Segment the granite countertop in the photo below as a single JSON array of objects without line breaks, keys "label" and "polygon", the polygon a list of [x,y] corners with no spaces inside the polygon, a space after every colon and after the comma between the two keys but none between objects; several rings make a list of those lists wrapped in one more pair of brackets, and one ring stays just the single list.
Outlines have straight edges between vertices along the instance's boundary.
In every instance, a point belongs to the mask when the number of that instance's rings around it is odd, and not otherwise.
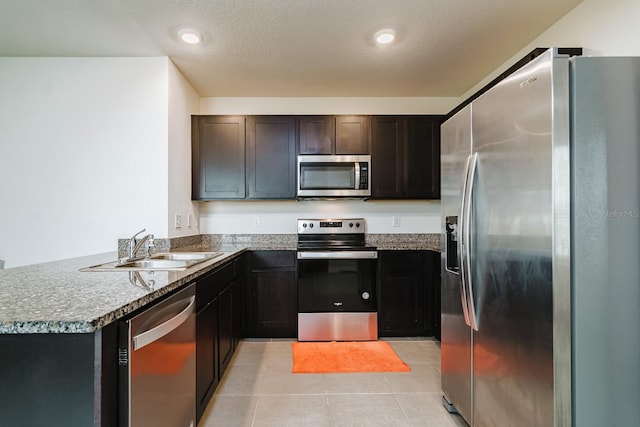
[{"label": "granite countertop", "polygon": [[[79,269],[118,260],[118,252],[88,256],[59,261],[0,270],[0,334],[61,333],[91,333],[119,319],[162,296],[190,282],[197,277],[237,257],[247,250],[297,250],[297,234],[263,235],[248,235],[203,235],[186,239],[177,250],[222,252],[222,255],[182,271],[142,271],[133,283],[128,271],[96,271],[84,272]],[[367,234],[366,243],[382,250],[427,250],[440,251],[440,236],[436,234]]]},{"label": "granite countertop", "polygon": [[378,250],[429,250],[437,252],[441,252],[440,234],[366,234],[366,244],[377,247]]},{"label": "granite countertop", "polygon": [[[253,250],[297,250],[297,234],[278,234],[248,235],[203,235],[199,246],[204,250],[212,250],[221,245],[244,245]],[[365,234],[366,245],[378,247],[376,248],[380,250],[429,250],[439,252],[441,251],[440,234],[418,233],[408,233],[404,234]]]},{"label": "granite countertop", "polygon": [[[116,252],[14,268],[0,271],[0,334],[61,333],[91,333],[119,319],[154,300],[186,284],[195,278],[240,255],[246,248],[227,248],[218,249],[222,255],[182,271],[141,271],[134,285],[128,271],[94,271],[82,272],[82,268],[117,260]],[[145,289],[144,284],[153,286]]]}]

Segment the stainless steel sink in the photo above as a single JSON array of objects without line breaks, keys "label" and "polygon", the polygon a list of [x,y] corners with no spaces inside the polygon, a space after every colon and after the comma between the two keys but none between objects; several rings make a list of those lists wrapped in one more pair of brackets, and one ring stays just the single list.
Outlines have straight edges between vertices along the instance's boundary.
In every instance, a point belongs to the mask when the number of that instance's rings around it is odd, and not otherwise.
[{"label": "stainless steel sink", "polygon": [[150,257],[151,259],[156,260],[169,260],[192,261],[199,261],[199,262],[219,256],[222,253],[218,252],[168,252],[164,253],[159,253]]},{"label": "stainless steel sink", "polygon": [[183,269],[195,264],[194,262],[183,260],[159,259],[144,259],[140,260],[132,261],[120,264],[116,264],[113,268],[122,269],[132,268],[150,270],[162,270]]},{"label": "stainless steel sink", "polygon": [[153,255],[149,258],[132,260],[123,262],[117,261],[101,264],[81,269],[81,271],[117,271],[122,270],[126,271],[145,270],[160,270],[169,271],[184,270],[195,265],[212,259],[222,255],[222,252],[165,252]]}]

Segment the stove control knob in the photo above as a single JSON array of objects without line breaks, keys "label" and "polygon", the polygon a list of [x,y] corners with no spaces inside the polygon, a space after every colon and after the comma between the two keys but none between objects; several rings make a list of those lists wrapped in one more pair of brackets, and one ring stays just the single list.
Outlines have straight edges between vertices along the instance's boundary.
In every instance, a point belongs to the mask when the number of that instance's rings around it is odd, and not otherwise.
[{"label": "stove control knob", "polygon": [[307,226],[307,223],[303,223],[302,226],[304,228],[308,227]]},{"label": "stove control knob", "polygon": [[359,228],[360,227],[360,223],[356,223],[356,228]]},{"label": "stove control knob", "polygon": [[362,299],[367,300],[370,298],[370,294],[367,292],[363,292],[362,295]]},{"label": "stove control knob", "polygon": [[312,224],[311,222],[309,225],[310,228],[313,228],[314,226],[313,222]]},{"label": "stove control knob", "polygon": [[353,223],[349,223],[349,227],[351,228],[355,225]]}]

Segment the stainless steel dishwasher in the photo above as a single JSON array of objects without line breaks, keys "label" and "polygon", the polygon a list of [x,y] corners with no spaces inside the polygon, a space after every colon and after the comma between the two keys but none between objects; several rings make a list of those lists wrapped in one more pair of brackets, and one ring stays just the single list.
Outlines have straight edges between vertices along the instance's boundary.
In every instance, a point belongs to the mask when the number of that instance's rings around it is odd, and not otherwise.
[{"label": "stainless steel dishwasher", "polygon": [[196,425],[195,402],[195,286],[191,285],[130,319],[119,322],[119,411],[120,425],[136,427],[153,426],[192,427]]}]

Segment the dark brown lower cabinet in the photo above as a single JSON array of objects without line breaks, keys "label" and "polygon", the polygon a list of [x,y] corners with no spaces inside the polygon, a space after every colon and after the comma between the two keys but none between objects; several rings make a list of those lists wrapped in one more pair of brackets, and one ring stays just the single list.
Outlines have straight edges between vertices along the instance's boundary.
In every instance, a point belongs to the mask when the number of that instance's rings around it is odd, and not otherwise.
[{"label": "dark brown lower cabinet", "polygon": [[220,376],[225,371],[230,361],[234,351],[233,330],[233,284],[231,284],[218,295],[218,342],[219,368]]},{"label": "dark brown lower cabinet", "polygon": [[296,251],[255,251],[251,253],[250,266],[250,273],[247,296],[247,336],[254,337],[293,338],[297,337],[297,298],[296,275]]},{"label": "dark brown lower cabinet", "polygon": [[429,251],[378,251],[379,257],[379,287],[378,291],[379,311],[379,336],[432,336],[434,329],[433,294],[433,285],[430,274],[429,257]]},{"label": "dark brown lower cabinet", "polygon": [[439,340],[441,339],[441,255],[439,252],[429,251],[427,252],[429,271],[428,275],[429,275],[433,290],[433,336]]},{"label": "dark brown lower cabinet", "polygon": [[118,362],[117,328],[114,322],[92,333],[0,334],[0,426],[41,426],[45,425],[68,426],[115,426],[118,422],[118,392],[117,388]]},{"label": "dark brown lower cabinet", "polygon": [[206,306],[196,313],[196,418],[199,421],[218,383],[218,321],[218,298],[212,300],[207,302]]},{"label": "dark brown lower cabinet", "polygon": [[196,289],[196,416],[199,421],[233,355],[238,342],[242,335],[242,303],[242,288],[244,281],[244,261],[242,257],[219,268],[197,280]]},{"label": "dark brown lower cabinet", "polygon": [[244,261],[246,257],[244,255],[241,260],[236,261],[233,268],[242,269],[242,274],[237,276],[232,283],[232,302],[233,310],[232,314],[233,320],[233,346],[234,350],[237,348],[238,344],[245,335],[245,299],[244,295],[245,291],[245,285],[246,281],[245,276],[246,262]]}]

